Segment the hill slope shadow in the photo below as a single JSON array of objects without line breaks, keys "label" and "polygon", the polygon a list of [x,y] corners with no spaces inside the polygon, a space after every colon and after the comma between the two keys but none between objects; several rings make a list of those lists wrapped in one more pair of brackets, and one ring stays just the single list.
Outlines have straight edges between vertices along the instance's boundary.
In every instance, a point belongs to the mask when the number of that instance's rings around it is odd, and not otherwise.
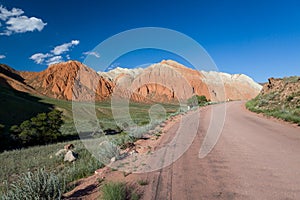
[{"label": "hill slope shadow", "polygon": [[35,96],[33,96],[27,93],[18,91],[14,89],[8,84],[4,78],[0,77],[0,123],[7,127],[12,125],[16,125],[21,123],[25,120],[27,120],[35,116],[39,113],[45,112],[49,112],[53,107],[53,105],[41,102],[41,99]]}]

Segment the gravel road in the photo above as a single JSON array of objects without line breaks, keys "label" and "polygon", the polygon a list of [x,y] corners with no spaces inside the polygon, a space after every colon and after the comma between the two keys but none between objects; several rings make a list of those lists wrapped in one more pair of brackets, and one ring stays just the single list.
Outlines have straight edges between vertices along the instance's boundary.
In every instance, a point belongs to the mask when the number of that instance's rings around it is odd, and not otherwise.
[{"label": "gravel road", "polygon": [[[247,111],[244,107],[244,102],[231,102],[226,104],[226,118],[222,133],[214,149],[204,158],[199,158],[199,150],[209,125],[211,114],[209,107],[202,109],[201,112],[200,126],[194,141],[188,150],[175,162],[169,166],[161,170],[149,173],[147,176],[149,183],[145,189],[144,199],[159,199],[163,200],[172,199],[180,200],[217,199],[286,199],[300,199],[300,127],[295,126],[275,120],[269,119]],[[174,135],[180,123],[178,123],[168,131],[166,135]],[[217,107],[222,105],[213,105]],[[166,154],[167,157],[172,155]],[[165,141],[161,144],[165,145]]]}]

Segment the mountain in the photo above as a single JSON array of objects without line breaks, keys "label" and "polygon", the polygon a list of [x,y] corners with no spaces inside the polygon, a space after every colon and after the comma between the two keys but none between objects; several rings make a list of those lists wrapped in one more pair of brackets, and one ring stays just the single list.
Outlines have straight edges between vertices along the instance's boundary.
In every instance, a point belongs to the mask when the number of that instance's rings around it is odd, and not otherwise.
[{"label": "mountain", "polygon": [[116,68],[107,72],[99,72],[100,75],[104,77],[109,79],[110,80],[114,80],[121,74],[125,74],[133,78],[134,78],[138,75],[143,72],[144,69],[142,68],[129,69],[125,68],[117,67]]},{"label": "mountain", "polygon": [[256,96],[261,91],[262,86],[253,81],[251,78],[245,75],[241,74],[232,75],[224,73],[199,71],[188,68],[172,60],[164,60],[161,62],[150,66],[144,69],[127,69],[117,68],[108,72],[99,72],[100,75],[104,77],[109,77],[109,81],[113,81],[117,89],[113,90],[120,96],[127,96],[123,94],[130,93],[128,90],[132,90],[135,94],[145,97],[154,101],[170,102],[178,100],[176,99],[186,99],[195,94],[200,95],[204,95],[209,99],[213,101],[238,100],[250,99]]},{"label": "mountain", "polygon": [[[221,101],[225,99],[226,100],[230,99],[231,100],[248,100],[253,98],[258,95],[260,91],[262,88],[262,86],[249,77],[243,74],[236,74],[232,75],[225,73],[212,71],[210,72],[201,71],[204,77],[203,81],[207,84],[210,89],[211,93],[211,99],[215,101]],[[225,96],[222,95],[224,94]]]},{"label": "mountain", "polygon": [[14,89],[18,91],[29,93],[37,94],[37,92],[32,88],[24,82],[24,78],[21,76],[19,72],[8,66],[4,64],[0,64],[0,86]]},{"label": "mountain", "polygon": [[51,65],[45,70],[40,72],[19,72],[5,65],[1,65],[0,72],[0,84],[4,85],[8,85],[16,90],[39,95],[43,95],[58,99],[73,100],[93,100],[102,101],[113,97],[130,99],[137,102],[176,102],[187,99],[194,95],[205,95],[209,100],[216,101],[248,99],[255,97],[261,91],[261,86],[253,81],[251,78],[245,75],[231,75],[224,73],[199,71],[188,68],[181,64],[171,60],[164,60],[146,68],[128,69],[119,67],[108,72],[97,72],[77,61],[71,61],[63,62]]},{"label": "mountain", "polygon": [[88,67],[77,61],[69,61],[67,62],[63,62],[56,64],[51,65],[45,70],[41,72],[20,72],[20,75],[24,78],[25,82],[37,91],[42,94],[46,96],[59,99],[72,100],[72,98],[80,100],[93,100],[95,95],[96,100],[103,100],[108,98],[112,92],[113,86],[111,82],[98,75],[95,71]]},{"label": "mountain", "polygon": [[39,93],[25,83],[25,81],[19,72],[4,64],[0,64],[0,124],[4,125],[8,128],[12,125],[18,124],[30,118],[35,116],[41,112],[47,112],[51,109],[51,105],[44,103],[40,102],[40,99],[29,94],[37,94]]}]

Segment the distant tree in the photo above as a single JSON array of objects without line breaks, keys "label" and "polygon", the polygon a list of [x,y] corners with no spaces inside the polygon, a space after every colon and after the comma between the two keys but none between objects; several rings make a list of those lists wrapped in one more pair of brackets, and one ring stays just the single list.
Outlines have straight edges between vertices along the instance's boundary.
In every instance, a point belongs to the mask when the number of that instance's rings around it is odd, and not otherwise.
[{"label": "distant tree", "polygon": [[58,137],[61,136],[60,128],[63,123],[62,116],[62,112],[57,110],[54,110],[48,113],[39,113],[37,116],[23,122],[22,122],[20,126],[15,125],[10,128],[11,133],[17,138],[18,138],[23,145],[31,145],[44,144],[51,143],[57,141]]},{"label": "distant tree", "polygon": [[189,100],[188,98],[187,103],[189,106],[202,106],[206,105],[209,101],[207,100],[206,96],[202,95],[201,96],[197,95],[192,96]]}]

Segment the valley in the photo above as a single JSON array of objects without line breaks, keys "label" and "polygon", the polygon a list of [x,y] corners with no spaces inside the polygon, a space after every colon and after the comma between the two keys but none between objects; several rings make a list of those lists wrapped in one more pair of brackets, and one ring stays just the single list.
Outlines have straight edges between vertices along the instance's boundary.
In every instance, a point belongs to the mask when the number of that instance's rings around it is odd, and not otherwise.
[{"label": "valley", "polygon": [[166,1],[115,0],[111,1],[69,1],[53,0],[35,1],[5,0],[0,3],[0,200],[300,200],[300,66],[300,22],[299,1],[207,1],[202,0]]},{"label": "valley", "polygon": [[[80,198],[87,199],[102,195],[98,188],[115,181],[121,181],[135,185],[136,190],[140,190],[136,195],[144,199],[176,199],[189,198],[193,199],[200,196],[207,198],[238,199],[249,195],[247,190],[243,189],[234,191],[218,186],[213,174],[208,171],[215,165],[210,162],[210,156],[215,156],[215,151],[221,151],[218,147],[225,137],[227,143],[231,140],[238,142],[234,137],[228,130],[240,130],[249,125],[247,133],[256,132],[264,133],[267,124],[263,123],[260,130],[253,130],[251,124],[253,120],[261,121],[243,107],[245,100],[253,99],[246,104],[249,109],[255,111],[250,105],[257,105],[256,101],[267,95],[277,97],[273,90],[268,91],[269,85],[261,86],[245,75],[230,75],[225,73],[197,71],[186,67],[174,61],[166,60],[143,69],[127,69],[117,68],[107,72],[96,72],[76,60],[52,65],[42,72],[19,72],[5,65],[1,65],[0,81],[1,104],[0,117],[2,150],[9,150],[0,154],[0,159],[5,160],[7,165],[1,166],[0,179],[5,180],[0,186],[2,194],[9,194],[9,184],[17,182],[24,172],[35,172],[42,168],[48,173],[56,172],[52,175],[59,180],[65,179],[65,185],[59,190],[65,194],[66,199],[71,199],[78,190],[83,190]],[[141,148],[149,148],[149,153],[155,149],[164,147],[173,136],[179,126],[175,119],[179,119],[185,115],[189,116],[189,109],[197,110],[199,106],[206,106],[201,110],[200,127],[192,146],[178,161],[160,170],[140,175],[131,172],[125,176],[110,168],[108,173],[93,175],[95,171],[107,168],[86,148],[86,144],[95,139],[105,136],[109,142],[121,148],[134,144]],[[60,136],[47,144],[35,142],[20,143],[17,138],[26,132],[14,133],[17,124],[21,128],[26,120],[32,123],[44,113],[50,113],[54,110],[61,112],[62,126],[57,130]],[[197,158],[195,142],[198,148],[204,137],[209,123],[210,108],[226,104],[226,120],[220,141],[208,158],[201,159]],[[141,147],[140,138],[134,138],[128,129],[121,128],[117,123],[112,108],[117,105],[112,103],[116,99],[126,100],[131,120],[142,130],[141,135],[149,134],[151,140]],[[97,120],[101,128],[100,132],[89,131],[83,134],[76,130],[73,111],[75,104],[85,106],[94,105]],[[172,180],[182,176],[177,174],[190,173],[196,170],[197,166],[201,168],[201,173],[187,176],[193,178],[185,180],[194,184],[205,178],[205,190],[196,191],[185,187]],[[72,163],[64,162],[62,158],[54,155],[63,147],[70,144],[75,146],[74,152],[80,156]],[[292,86],[296,89],[282,98],[286,99],[285,108],[296,114],[298,107],[293,102],[297,102],[298,86]],[[221,170],[218,179],[223,180],[225,184],[233,184],[232,180],[226,179],[228,173],[241,173],[233,171],[235,165],[224,166],[221,162],[220,169],[228,169],[227,171]],[[154,105],[160,105],[159,109],[163,108],[165,113],[159,120],[154,122],[150,113]],[[93,188],[90,195],[82,189],[86,183],[88,187]],[[105,156],[107,149],[99,146],[98,151]],[[229,157],[240,159],[245,159],[226,151]],[[99,177],[105,177],[104,183],[96,184]],[[296,84],[299,79],[293,78],[288,84]],[[143,186],[136,183],[142,180],[148,183]],[[288,134],[294,134],[299,131],[296,127]],[[192,162],[188,160],[195,160],[186,167],[182,164]],[[165,130],[162,124],[166,124],[169,129]],[[75,90],[79,82],[79,91]],[[216,156],[215,160],[224,159]],[[229,176],[239,176],[239,174],[233,174]],[[279,92],[284,89],[274,89]],[[150,188],[153,192],[147,193]],[[244,140],[240,140],[241,146]],[[252,176],[257,172],[251,172]],[[292,197],[297,194],[291,193]],[[278,105],[275,103],[267,105]],[[213,172],[219,173],[217,169]],[[253,137],[249,135],[244,137]]]}]

